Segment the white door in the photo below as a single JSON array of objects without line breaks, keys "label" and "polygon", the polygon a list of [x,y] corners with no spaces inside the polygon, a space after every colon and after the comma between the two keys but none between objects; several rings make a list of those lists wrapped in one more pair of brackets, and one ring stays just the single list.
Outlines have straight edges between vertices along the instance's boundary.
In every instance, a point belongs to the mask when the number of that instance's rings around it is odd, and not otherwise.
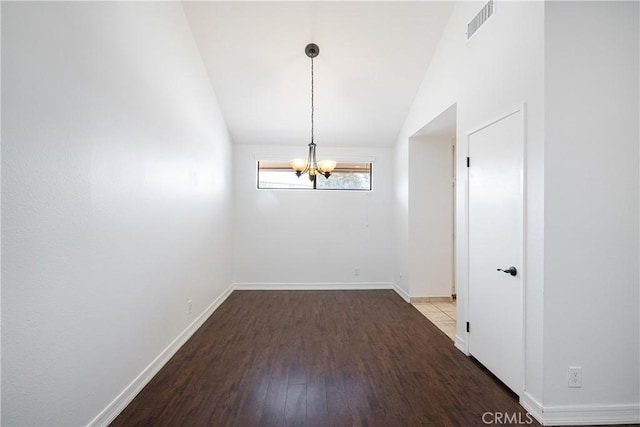
[{"label": "white door", "polygon": [[[523,214],[523,112],[519,110],[469,134],[469,183],[468,192],[469,248],[469,320],[468,351],[519,396],[522,389],[523,367],[523,286],[522,276]],[[515,276],[497,269],[508,270],[511,266],[517,270]]]}]

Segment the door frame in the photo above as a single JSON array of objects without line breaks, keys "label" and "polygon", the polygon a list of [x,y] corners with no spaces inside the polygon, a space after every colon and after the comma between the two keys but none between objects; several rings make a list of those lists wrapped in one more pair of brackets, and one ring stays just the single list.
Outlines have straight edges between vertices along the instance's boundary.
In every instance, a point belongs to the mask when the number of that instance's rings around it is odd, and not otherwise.
[{"label": "door frame", "polygon": [[[526,263],[527,231],[527,138],[526,104],[523,102],[488,121],[466,132],[466,156],[469,157],[470,141],[472,135],[514,114],[521,113],[521,120],[522,164],[520,170],[520,187],[521,193],[520,206],[521,210],[520,223],[521,240],[522,244],[520,259],[520,267],[522,288],[521,297],[522,310],[521,327],[522,334],[521,351],[521,389],[517,392],[520,398],[526,389],[526,350],[525,346],[526,340],[526,311],[527,267]],[[466,321],[470,322],[469,315],[470,275],[469,267],[470,263],[469,238],[470,233],[469,224],[469,195],[470,169],[466,167],[464,196],[465,204],[465,218],[464,222],[465,232],[465,243],[466,267],[463,271],[465,278],[464,285],[465,289],[464,312]],[[465,331],[464,352],[469,357],[469,333]]]}]

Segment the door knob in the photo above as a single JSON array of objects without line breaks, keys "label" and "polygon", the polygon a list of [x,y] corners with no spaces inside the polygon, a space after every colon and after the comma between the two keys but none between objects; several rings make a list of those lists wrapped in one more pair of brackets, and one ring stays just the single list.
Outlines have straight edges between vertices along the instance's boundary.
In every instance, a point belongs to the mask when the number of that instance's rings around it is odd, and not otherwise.
[{"label": "door knob", "polygon": [[497,271],[501,271],[505,273],[512,275],[510,276],[515,276],[517,275],[517,271],[516,267],[512,266],[507,269],[503,270],[504,269],[497,269]]}]

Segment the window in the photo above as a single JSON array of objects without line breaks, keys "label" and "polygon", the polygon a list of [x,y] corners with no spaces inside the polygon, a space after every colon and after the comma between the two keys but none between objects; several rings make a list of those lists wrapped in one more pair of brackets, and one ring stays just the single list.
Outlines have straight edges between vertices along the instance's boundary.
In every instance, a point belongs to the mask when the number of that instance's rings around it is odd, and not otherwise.
[{"label": "window", "polygon": [[306,174],[298,177],[291,168],[288,161],[258,161],[258,189],[303,189],[371,191],[371,178],[372,164],[364,162],[339,162],[329,178],[319,175],[313,183]]}]

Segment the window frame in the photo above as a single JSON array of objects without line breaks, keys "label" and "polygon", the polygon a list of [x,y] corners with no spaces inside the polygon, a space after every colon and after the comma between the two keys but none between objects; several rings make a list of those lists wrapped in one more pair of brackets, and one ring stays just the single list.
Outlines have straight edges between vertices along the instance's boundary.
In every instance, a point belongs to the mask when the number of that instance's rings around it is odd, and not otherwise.
[{"label": "window frame", "polygon": [[[256,160],[256,190],[269,190],[314,191],[340,191],[369,192],[373,191],[373,161],[347,161],[337,162],[336,167],[332,173],[340,173],[340,164],[364,164],[368,165],[369,184],[369,188],[318,188],[317,183],[318,179],[314,180],[312,187],[274,188],[260,187],[260,162],[279,162],[286,163],[287,167],[281,170],[286,170],[295,175],[295,171],[288,166],[289,162],[288,161],[274,160]],[[308,177],[301,176],[300,179],[308,179]],[[276,168],[272,168],[273,171]]]}]

